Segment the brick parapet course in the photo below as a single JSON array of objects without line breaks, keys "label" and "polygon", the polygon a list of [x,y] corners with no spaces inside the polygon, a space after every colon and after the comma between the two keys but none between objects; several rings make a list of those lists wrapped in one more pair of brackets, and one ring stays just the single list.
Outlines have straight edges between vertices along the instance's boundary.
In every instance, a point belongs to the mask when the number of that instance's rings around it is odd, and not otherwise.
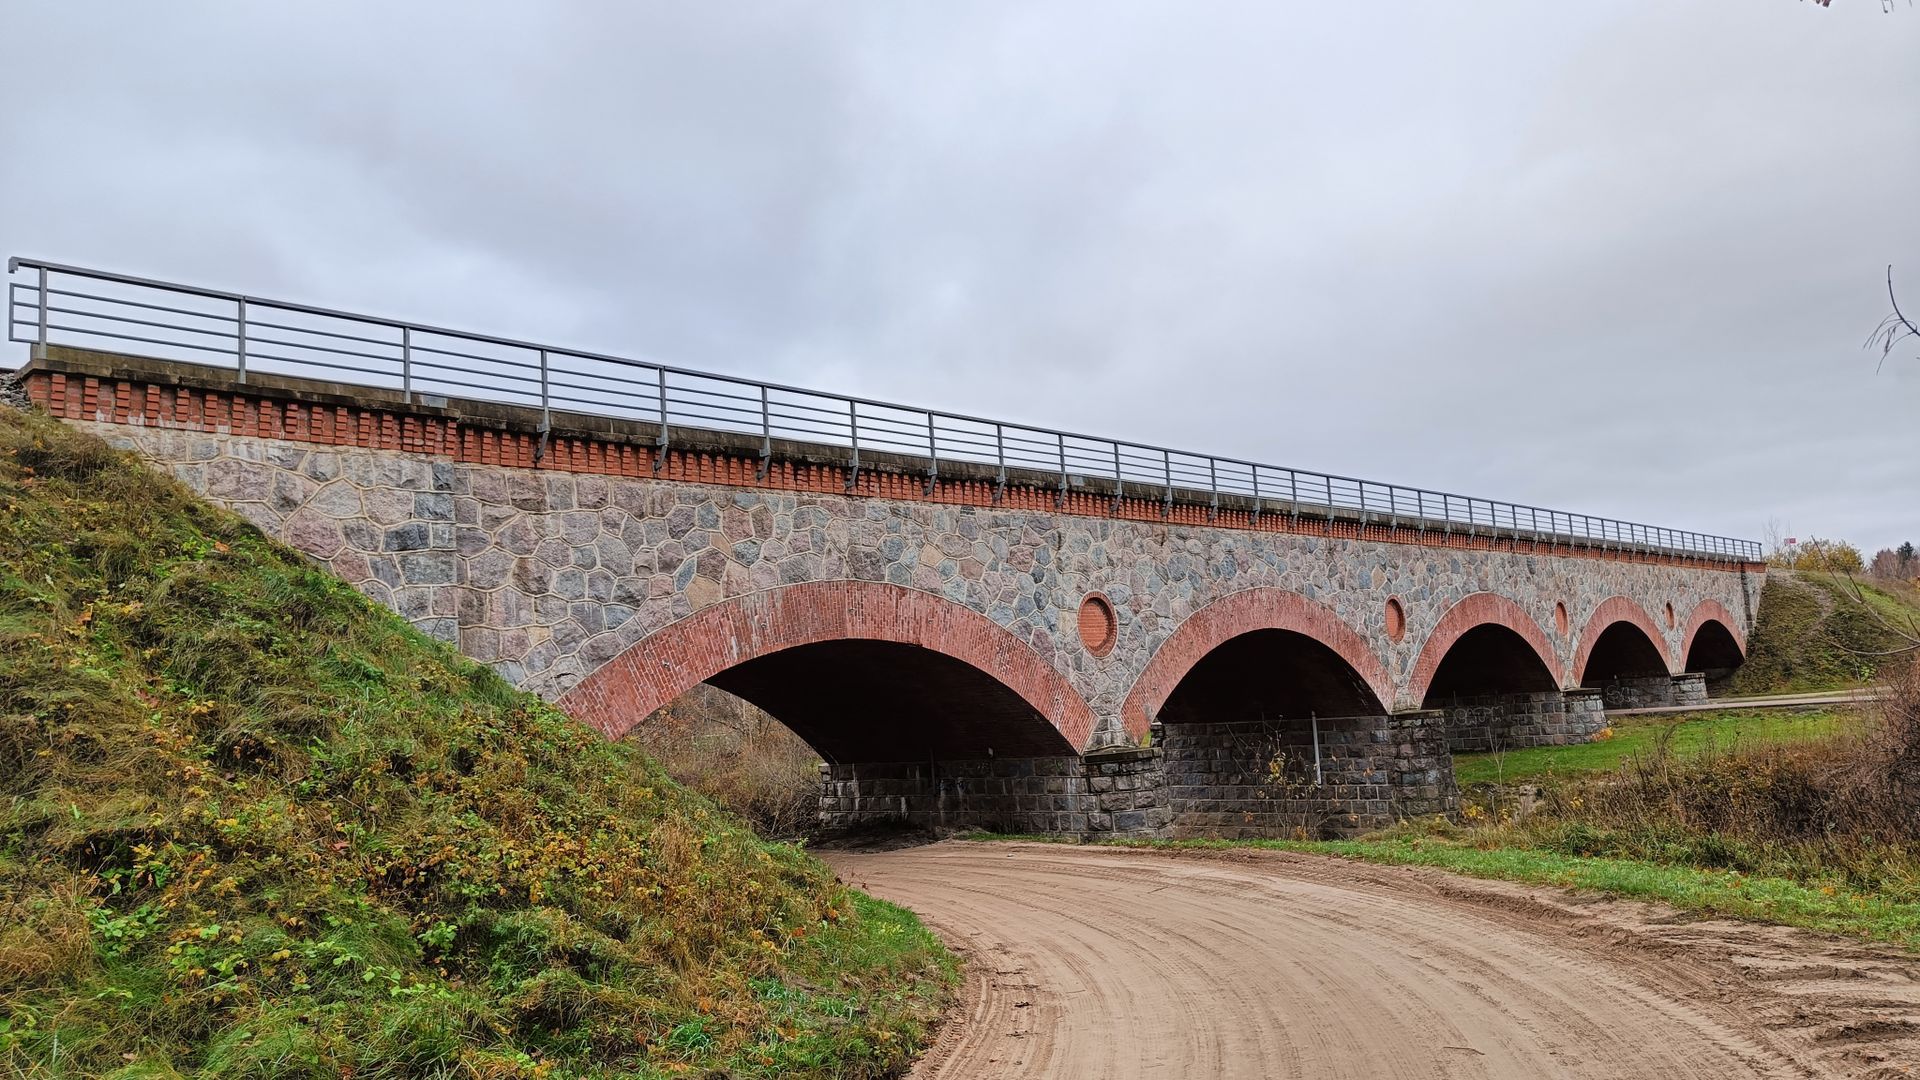
[{"label": "brick parapet course", "polygon": [[[1195,613],[1250,589],[1281,590],[1324,610],[1366,644],[1387,681],[1391,708],[1414,708],[1413,671],[1442,617],[1470,595],[1493,592],[1513,602],[1550,643],[1565,681],[1572,684],[1599,610],[1650,612],[1672,603],[1691,631],[1695,611],[1710,600],[1744,641],[1760,575],[1712,565],[1567,551],[1480,538],[1478,547],[1400,529],[1400,541],[1284,530],[1286,518],[1269,514],[1258,530],[1159,517],[1106,514],[1109,500],[1060,508],[1012,490],[995,506],[990,488],[925,497],[922,477],[864,472],[857,494],[846,494],[844,469],[776,461],[757,482],[757,464],[669,453],[657,474],[647,447],[557,440],[532,468],[538,440],[514,431],[477,430],[457,418],[409,415],[248,391],[227,394],[181,386],[30,370],[28,388],[39,404],[142,454],[198,491],[233,508],[436,635],[493,664],[517,684],[556,699],[622,652],[711,605],[788,584],[836,580],[882,581],[944,598],[996,622],[1061,674],[1099,720],[1093,744],[1140,738],[1150,716],[1120,718],[1121,706],[1160,647]],[[1095,658],[1078,638],[1072,619],[1082,597],[1098,590],[1112,602],[1118,626],[1111,651]],[[1684,631],[1654,626],[1660,648],[1677,670]],[[1386,632],[1386,597],[1401,599],[1406,631],[1397,643]],[[1554,630],[1554,603],[1566,603],[1576,635]]]}]

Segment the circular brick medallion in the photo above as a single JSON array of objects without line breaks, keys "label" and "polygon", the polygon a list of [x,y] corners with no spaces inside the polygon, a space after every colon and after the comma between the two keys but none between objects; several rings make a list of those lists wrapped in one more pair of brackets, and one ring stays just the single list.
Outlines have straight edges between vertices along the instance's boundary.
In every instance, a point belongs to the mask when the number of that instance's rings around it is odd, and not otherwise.
[{"label": "circular brick medallion", "polygon": [[1570,621],[1568,611],[1564,602],[1557,602],[1554,611],[1555,626],[1559,635],[1564,638],[1568,635],[1570,628]]},{"label": "circular brick medallion", "polygon": [[1386,601],[1385,610],[1385,616],[1387,635],[1395,642],[1401,641],[1405,635],[1406,625],[1404,610],[1401,603],[1397,597],[1391,597]]},{"label": "circular brick medallion", "polygon": [[1088,650],[1097,657],[1103,657],[1111,651],[1117,639],[1117,620],[1111,603],[1103,594],[1096,592],[1087,595],[1083,600],[1078,613],[1078,626],[1081,639]]}]

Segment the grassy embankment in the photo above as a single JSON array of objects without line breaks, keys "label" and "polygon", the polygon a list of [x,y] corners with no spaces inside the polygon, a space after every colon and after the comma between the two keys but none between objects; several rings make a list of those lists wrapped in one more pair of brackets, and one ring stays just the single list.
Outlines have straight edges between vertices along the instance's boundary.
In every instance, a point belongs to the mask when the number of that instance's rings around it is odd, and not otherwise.
[{"label": "grassy embankment", "polygon": [[880,1076],[900,1068],[953,987],[953,962],[908,913],[841,888],[823,865],[791,846],[765,843],[630,747],[610,743],[401,622],[244,524],[100,444],[42,417],[0,408],[0,1072],[25,1077],[433,1077]]},{"label": "grassy embankment", "polygon": [[1777,570],[1769,571],[1745,661],[1724,688],[1726,694],[1747,695],[1847,689],[1866,685],[1874,679],[1885,653],[1901,644],[1896,628],[1920,627],[1920,595],[1910,588],[1864,580],[1849,581],[1831,574]]}]

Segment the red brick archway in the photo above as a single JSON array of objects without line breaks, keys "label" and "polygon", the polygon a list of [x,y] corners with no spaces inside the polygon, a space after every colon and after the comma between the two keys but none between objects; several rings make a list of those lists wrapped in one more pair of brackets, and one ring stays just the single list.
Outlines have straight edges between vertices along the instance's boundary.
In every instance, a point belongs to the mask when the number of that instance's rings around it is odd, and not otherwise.
[{"label": "red brick archway", "polygon": [[1462,635],[1479,626],[1493,624],[1514,631],[1529,645],[1556,682],[1565,685],[1563,668],[1551,640],[1534,619],[1515,601],[1494,593],[1483,592],[1470,595],[1455,603],[1443,616],[1428,636],[1410,677],[1406,697],[1417,707],[1425,698],[1435,673],[1448,652]]},{"label": "red brick archway", "polygon": [[1721,623],[1733,638],[1743,657],[1747,650],[1746,641],[1738,623],[1725,606],[1716,600],[1709,598],[1697,603],[1688,619],[1679,654],[1683,664],[1690,655],[1696,636],[1707,622],[1714,621]]},{"label": "red brick archway", "polygon": [[845,580],[795,584],[720,602],[658,630],[594,671],[560,698],[558,706],[612,738],[619,738],[645,717],[711,677],[747,661],[802,645],[857,639],[918,646],[966,663],[1008,687],[1044,717],[1075,750],[1084,746],[1094,729],[1093,712],[1059,672],[1010,632],[977,612],[932,594],[888,584]]},{"label": "red brick archway", "polygon": [[1275,588],[1256,588],[1228,595],[1194,612],[1162,643],[1135,682],[1122,708],[1122,719],[1129,734],[1137,738],[1146,734],[1149,711],[1157,712],[1185,676],[1201,659],[1229,640],[1254,631],[1274,629],[1299,633],[1330,648],[1357,672],[1385,709],[1391,707],[1392,685],[1383,663],[1363,636],[1347,625],[1332,609],[1293,592]]},{"label": "red brick archway", "polygon": [[1637,603],[1623,596],[1613,596],[1601,603],[1582,629],[1574,660],[1572,678],[1575,683],[1583,683],[1593,647],[1607,627],[1620,622],[1630,623],[1642,630],[1658,652],[1666,661],[1669,675],[1673,673],[1674,663],[1667,641],[1654,619]]}]

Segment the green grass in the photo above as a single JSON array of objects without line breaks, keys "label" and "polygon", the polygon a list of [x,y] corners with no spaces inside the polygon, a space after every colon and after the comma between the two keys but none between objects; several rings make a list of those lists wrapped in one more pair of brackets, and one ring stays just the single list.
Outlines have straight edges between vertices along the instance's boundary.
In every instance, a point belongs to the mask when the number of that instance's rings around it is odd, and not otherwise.
[{"label": "green grass", "polygon": [[[1341,841],[1239,840],[1119,840],[1104,842],[1110,846],[1180,850],[1248,848],[1320,854],[1384,864],[1431,867],[1475,877],[1599,892],[1611,895],[1664,902],[1687,912],[1792,926],[1884,942],[1920,951],[1920,901],[1850,887],[1844,881],[1806,882],[1727,870],[1668,865],[1642,860],[1588,856],[1531,848],[1477,846],[1473,841],[1437,837],[1414,837]],[[969,839],[1041,841],[1059,838],[975,833]]]},{"label": "green grass", "polygon": [[1611,771],[1635,756],[1653,752],[1665,736],[1669,751],[1677,758],[1691,757],[1711,748],[1721,750],[1822,740],[1845,730],[1856,721],[1853,714],[1845,710],[1823,708],[1713,711],[1662,716],[1625,718],[1616,723],[1609,738],[1584,744],[1519,749],[1498,753],[1456,754],[1454,760],[1456,782],[1462,785],[1521,782]]},{"label": "green grass", "polygon": [[955,963],[910,914],[844,889],[825,866],[793,846],[762,842],[737,819],[671,781],[635,747],[611,743],[434,641],[251,528],[120,454],[43,416],[0,409],[0,1074],[33,1078],[288,1077],[879,1077],[902,1069],[954,988]]}]

